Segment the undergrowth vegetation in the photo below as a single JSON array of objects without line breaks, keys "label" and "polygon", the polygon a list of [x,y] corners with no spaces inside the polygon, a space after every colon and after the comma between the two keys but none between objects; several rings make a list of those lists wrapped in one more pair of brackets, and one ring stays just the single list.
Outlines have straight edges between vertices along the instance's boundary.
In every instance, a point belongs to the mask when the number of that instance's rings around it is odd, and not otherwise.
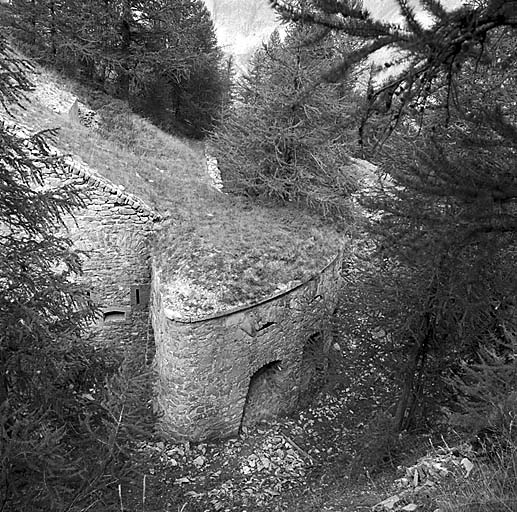
[{"label": "undergrowth vegetation", "polygon": [[514,440],[509,444],[505,438],[501,436],[500,441],[505,446],[493,450],[489,459],[476,461],[475,469],[469,479],[459,477],[449,482],[442,483],[434,493],[433,506],[444,512],[461,512],[465,511],[480,512],[494,512],[513,511],[517,510],[517,492],[516,488],[517,474],[517,445]]},{"label": "undergrowth vegetation", "polygon": [[0,426],[0,476],[2,483],[0,498],[3,511],[29,510],[33,511],[64,510],[108,510],[117,504],[115,489],[118,482],[132,474],[133,468],[128,449],[136,439],[149,439],[153,429],[154,419],[149,405],[151,373],[139,360],[130,357],[121,361],[121,353],[92,347],[82,341],[66,348],[63,355],[69,366],[65,369],[61,368],[54,383],[50,386],[44,367],[40,371],[41,384],[48,399],[40,402],[37,408],[29,404],[3,404]]}]

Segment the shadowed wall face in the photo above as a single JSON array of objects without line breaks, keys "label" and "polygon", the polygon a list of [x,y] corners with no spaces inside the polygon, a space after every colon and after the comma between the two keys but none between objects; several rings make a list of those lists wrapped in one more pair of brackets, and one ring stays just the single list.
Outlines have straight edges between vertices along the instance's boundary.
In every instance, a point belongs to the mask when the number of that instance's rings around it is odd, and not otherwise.
[{"label": "shadowed wall face", "polygon": [[68,224],[71,237],[76,247],[86,253],[83,263],[84,280],[91,290],[91,298],[100,308],[101,314],[96,323],[91,326],[91,333],[97,341],[121,345],[137,343],[143,344],[147,340],[152,339],[149,320],[149,301],[151,274],[148,238],[152,232],[153,226],[148,216],[125,205],[118,204],[116,197],[106,197],[102,194],[94,191],[90,196],[90,204],[76,216],[75,222]]},{"label": "shadowed wall face", "polygon": [[277,417],[283,412],[282,408],[285,401],[284,394],[288,392],[287,383],[280,361],[275,361],[265,365],[255,372],[251,378],[249,387],[244,407],[241,425],[241,430],[249,427],[255,424]]}]

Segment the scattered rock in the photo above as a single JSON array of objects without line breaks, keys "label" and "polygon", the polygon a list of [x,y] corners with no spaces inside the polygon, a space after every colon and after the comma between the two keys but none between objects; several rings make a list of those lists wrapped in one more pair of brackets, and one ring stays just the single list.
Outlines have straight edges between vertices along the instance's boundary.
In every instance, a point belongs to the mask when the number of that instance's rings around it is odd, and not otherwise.
[{"label": "scattered rock", "polygon": [[68,112],[68,116],[73,120],[90,129],[96,130],[100,127],[101,119],[99,115],[93,110],[88,108],[85,104],[82,103],[76,98],[73,104]]},{"label": "scattered rock", "polygon": [[[429,491],[438,485],[442,479],[453,473],[457,476],[468,478],[474,468],[474,464],[466,455],[472,453],[472,447],[467,445],[451,448],[443,448],[434,453],[421,458],[412,466],[404,468],[404,476],[395,481],[395,486],[398,490],[397,494],[377,504],[373,510],[391,510],[395,512],[412,512],[418,509],[420,505],[429,495]],[[390,509],[385,505],[391,505]]]},{"label": "scattered rock", "polygon": [[205,461],[206,460],[204,456],[200,455],[193,460],[193,464],[198,468],[199,468],[204,465]]},{"label": "scattered rock", "polygon": [[205,155],[207,171],[209,177],[212,185],[215,189],[221,192],[223,191],[223,184],[220,171],[218,164],[217,158],[216,158],[205,151]]},{"label": "scattered rock", "polygon": [[374,510],[377,511],[390,510],[394,510],[396,504],[400,502],[401,498],[397,495],[394,495],[384,500],[376,505],[375,504]]}]

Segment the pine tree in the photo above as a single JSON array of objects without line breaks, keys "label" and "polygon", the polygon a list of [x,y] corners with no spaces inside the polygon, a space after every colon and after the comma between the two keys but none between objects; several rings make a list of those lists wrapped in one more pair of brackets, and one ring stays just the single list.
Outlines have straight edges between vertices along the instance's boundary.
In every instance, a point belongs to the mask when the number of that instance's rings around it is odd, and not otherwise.
[{"label": "pine tree", "polygon": [[[353,79],[346,86],[322,85],[306,90],[313,76],[320,71],[337,51],[336,47],[346,45],[331,34],[312,33],[302,26],[292,26],[283,42],[275,32],[268,43],[256,53],[252,60],[249,75],[244,80],[239,90],[239,98],[231,107],[212,140],[226,190],[241,194],[271,198],[281,202],[302,204],[324,215],[338,218],[347,214],[347,198],[355,190],[357,174],[346,150],[353,146],[354,117],[352,111],[356,97],[353,91]],[[311,35],[315,41],[309,44],[304,40]]]},{"label": "pine tree", "polygon": [[390,336],[384,349],[391,354],[398,380],[399,394],[394,423],[399,430],[416,425],[432,404],[443,404],[448,398],[444,377],[459,369],[459,360],[476,361],[477,353],[501,338],[500,316],[515,294],[517,283],[513,274],[517,238],[515,153],[517,145],[515,86],[515,46],[510,32],[495,31],[493,38],[486,42],[485,60],[474,65],[467,63],[456,75],[453,102],[446,87],[436,92],[423,118],[419,109],[408,109],[404,120],[375,156],[382,170],[389,178],[364,195],[363,204],[373,213],[368,234],[377,246],[376,265],[365,273],[365,281],[357,284],[369,314]]},{"label": "pine tree", "polygon": [[213,25],[208,11],[201,0],[119,0],[107,2],[102,0],[60,2],[55,0],[13,0],[6,22],[13,36],[31,56],[60,70],[67,72],[91,85],[100,86],[111,95],[128,101],[130,105],[166,128],[173,127],[193,136],[202,136],[212,125],[217,116],[225,84],[222,66],[222,54],[218,48]]},{"label": "pine tree", "polygon": [[[506,27],[514,31],[517,27],[517,8],[514,0],[483,0],[466,4],[448,11],[439,0],[419,0],[419,6],[432,21],[427,27],[416,14],[416,8],[407,0],[397,0],[404,21],[401,26],[376,20],[363,7],[361,1],[349,0],[321,0],[311,3],[286,0],[270,0],[271,5],[287,20],[300,21],[315,26],[327,28],[362,40],[363,44],[353,52],[347,51],[335,58],[328,71],[316,78],[321,81],[338,82],[345,78],[350,70],[364,59],[380,49],[389,49],[389,56],[380,70],[379,79],[368,91],[369,107],[363,121],[363,142],[368,145],[370,136],[367,132],[367,122],[372,114],[380,110],[389,114],[383,127],[372,136],[382,141],[397,127],[408,107],[415,107],[424,110],[437,90],[445,86],[452,96],[456,75],[465,63],[482,61],[488,37],[498,29]],[[386,70],[395,69],[394,73],[386,75]]]},{"label": "pine tree", "polygon": [[345,52],[336,59],[328,72],[314,76],[316,82],[339,82],[354,65],[380,48],[403,51],[391,53],[383,69],[396,69],[391,76],[371,81],[367,93],[368,106],[360,131],[366,157],[374,158],[387,178],[365,196],[364,203],[372,212],[369,235],[378,247],[358,288],[370,321],[366,330],[381,326],[388,335],[385,348],[398,378],[399,394],[394,415],[394,427],[400,430],[417,424],[428,406],[446,400],[443,376],[457,369],[462,356],[473,362],[479,349],[498,337],[499,304],[506,304],[515,293],[517,284],[511,271],[515,263],[516,222],[515,213],[515,153],[517,145],[515,82],[515,45],[513,39],[517,25],[515,2],[500,0],[474,2],[448,11],[437,1],[420,1],[432,22],[424,27],[407,1],[397,1],[404,21],[400,27],[374,20],[359,2],[322,0],[311,7],[297,2],[272,2],[283,16],[357,37],[364,42],[357,50]]},{"label": "pine tree", "polygon": [[[98,487],[106,482],[103,471],[112,471],[120,462],[113,444],[121,427],[112,428],[112,398],[105,396],[97,400],[82,398],[94,388],[104,390],[109,366],[114,364],[108,350],[97,350],[79,337],[86,324],[92,320],[94,314],[86,290],[76,282],[81,270],[80,259],[63,232],[63,215],[72,213],[81,203],[76,190],[65,184],[52,185],[45,181],[42,168],[63,165],[49,150],[44,133],[27,137],[8,121],[0,123],[0,278],[0,482],[0,501],[2,510],[65,510],[65,503],[84,503]],[[7,107],[14,101],[20,101],[31,85],[25,76],[30,65],[18,57],[0,36],[0,99]]]},{"label": "pine tree", "polygon": [[[504,339],[497,340],[493,347],[483,347],[479,355],[479,361],[471,365],[464,364],[461,372],[450,382],[459,395],[458,405],[455,412],[451,414],[451,422],[474,436],[473,444],[483,450],[491,448],[505,448],[504,443],[517,442],[517,436],[514,426],[515,416],[517,412],[517,363],[515,356],[517,345],[514,319],[510,318],[508,322],[502,326],[505,331]],[[514,313],[513,306],[510,311]]]},{"label": "pine tree", "polygon": [[174,2],[160,0],[147,4],[141,21],[144,29],[141,35],[145,45],[138,59],[139,65],[135,70],[138,77],[137,91],[132,101],[161,125],[167,128],[174,127],[189,136],[202,137],[213,124],[219,113],[221,99],[225,92],[225,80],[222,62],[222,53],[218,47],[213,24],[208,11],[201,1],[178,0]]}]

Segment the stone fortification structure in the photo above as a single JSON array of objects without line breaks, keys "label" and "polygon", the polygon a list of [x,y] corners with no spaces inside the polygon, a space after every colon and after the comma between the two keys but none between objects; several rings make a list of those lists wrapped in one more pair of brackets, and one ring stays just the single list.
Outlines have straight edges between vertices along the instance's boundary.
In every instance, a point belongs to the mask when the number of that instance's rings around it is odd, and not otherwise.
[{"label": "stone fortification structure", "polygon": [[[154,337],[155,364],[158,376],[155,401],[158,409],[163,413],[162,430],[174,441],[198,441],[235,435],[243,428],[294,409],[306,389],[310,387],[318,366],[324,370],[331,339],[322,324],[323,312],[334,309],[341,260],[339,256],[316,275],[300,284],[255,303],[202,318],[175,317],[167,308],[160,268],[154,268],[151,256],[151,236],[160,217],[140,199],[126,192],[76,160],[65,158],[60,165],[49,165],[42,170],[49,188],[70,184],[79,190],[84,206],[64,221],[77,250],[84,251],[82,279],[91,291],[91,298],[100,308],[100,318],[90,327],[93,342],[121,347],[150,346]],[[27,133],[13,125],[13,132],[27,139]]]},{"label": "stone fortification structure", "polygon": [[85,253],[83,264],[83,279],[90,290],[92,300],[100,309],[100,317],[91,327],[91,333],[96,342],[104,342],[119,345],[136,343],[143,345],[152,341],[152,331],[149,320],[149,306],[151,275],[150,240],[155,224],[159,217],[143,202],[107,180],[95,175],[84,165],[67,158],[64,165],[53,170],[48,179],[62,180],[66,179],[81,191],[84,207],[75,213],[73,218],[66,219],[67,228],[76,248]]},{"label": "stone fortification structure", "polygon": [[[32,154],[44,177],[46,190],[59,189],[64,183],[76,189],[82,202],[82,207],[64,219],[68,234],[74,243],[75,248],[83,253],[83,275],[79,278],[89,288],[92,301],[99,307],[100,316],[90,329],[91,338],[97,343],[108,343],[118,346],[133,343],[143,345],[147,341],[152,341],[152,331],[149,320],[149,303],[151,278],[150,238],[159,216],[142,201],[106,179],[97,175],[84,164],[69,157],[61,158],[59,162],[46,163],[30,140],[28,132],[11,122],[3,120],[4,127],[24,140],[28,154]],[[51,148],[51,155],[60,156],[58,151]]]},{"label": "stone fortification structure", "polygon": [[335,307],[335,292],[338,286],[341,258],[338,257],[318,274],[294,288],[261,301],[255,304],[203,318],[189,319],[174,317],[164,304],[159,273],[153,275],[152,307],[152,319],[155,337],[158,380],[156,401],[163,415],[162,428],[170,438],[178,441],[189,440],[199,441],[236,435],[243,426],[250,425],[262,419],[294,410],[305,387],[311,384],[308,376],[315,368],[314,354],[327,354],[332,338],[321,324],[323,309]]}]

